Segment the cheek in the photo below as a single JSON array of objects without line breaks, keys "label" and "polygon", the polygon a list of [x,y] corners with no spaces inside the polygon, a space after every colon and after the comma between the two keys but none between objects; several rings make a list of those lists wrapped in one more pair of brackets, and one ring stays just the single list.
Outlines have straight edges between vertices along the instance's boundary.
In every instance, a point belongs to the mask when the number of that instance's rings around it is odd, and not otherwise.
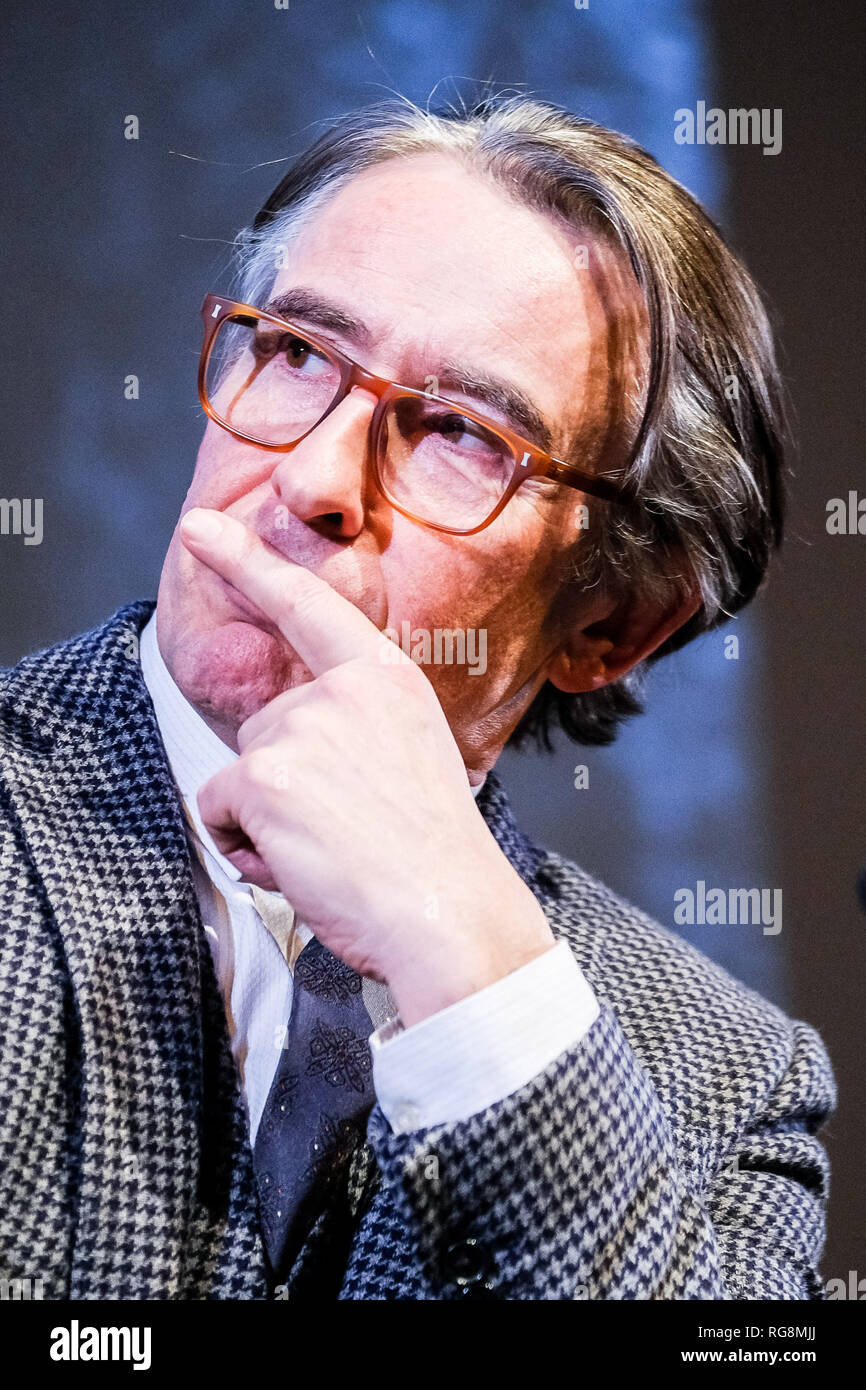
[{"label": "cheek", "polygon": [[[382,564],[389,625],[404,647],[414,632],[435,634],[436,630],[455,629],[474,635],[476,646],[483,632],[488,678],[506,680],[530,667],[550,647],[550,617],[564,564],[561,549],[551,546],[551,529],[543,525],[522,526],[516,525],[467,538],[441,537],[408,524],[412,534],[396,525]],[[426,672],[439,691],[465,681],[466,671],[445,665],[440,669],[434,665]]]},{"label": "cheek", "polygon": [[234,439],[209,420],[198,452],[193,476],[184,505],[184,512],[194,506],[207,506],[222,510],[257,486],[269,476],[280,456],[265,453]]},{"label": "cheek", "polygon": [[434,620],[467,626],[483,620],[516,628],[527,622],[535,626],[549,610],[567,574],[573,541],[567,518],[550,510],[546,512],[529,504],[521,512],[515,504],[511,515],[507,512],[487,530],[473,537],[450,537],[429,531],[395,515],[390,542],[382,557],[382,571],[390,614],[429,624]]}]

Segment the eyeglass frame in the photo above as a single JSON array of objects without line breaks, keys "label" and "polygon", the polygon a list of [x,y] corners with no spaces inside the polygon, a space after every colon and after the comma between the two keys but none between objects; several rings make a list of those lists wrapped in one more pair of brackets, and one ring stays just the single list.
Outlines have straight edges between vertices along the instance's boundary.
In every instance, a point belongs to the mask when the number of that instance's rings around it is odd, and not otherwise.
[{"label": "eyeglass frame", "polygon": [[[357,385],[378,397],[368,429],[368,441],[372,449],[375,483],[380,493],[400,514],[418,524],[443,533],[465,536],[474,535],[487,528],[501,513],[522,484],[532,477],[547,478],[608,501],[626,503],[625,491],[604,476],[588,474],[545,451],[509,427],[495,423],[472,408],[430,392],[406,386],[370,372],[346,354],[289,321],[249,304],[208,293],[200,309],[205,329],[198,371],[198,393],[203,409],[212,421],[240,440],[273,452],[290,453],[326,419]],[[502,440],[514,456],[514,472],[497,505],[480,524],[467,528],[456,528],[433,522],[412,512],[391,495],[381,476],[381,428],[388,405],[400,396],[436,402],[475,422]],[[221,420],[208,398],[206,375],[217,334],[225,320],[237,315],[253,315],[306,341],[340,371],[340,384],[331,402],[315,423],[295,440],[285,444],[271,444],[258,439]]]}]

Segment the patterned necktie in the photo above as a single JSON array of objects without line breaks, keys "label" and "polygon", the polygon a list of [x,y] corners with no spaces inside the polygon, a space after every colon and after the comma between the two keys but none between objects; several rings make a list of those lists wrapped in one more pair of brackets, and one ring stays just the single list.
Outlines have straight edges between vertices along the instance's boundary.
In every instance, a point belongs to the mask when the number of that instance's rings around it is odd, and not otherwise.
[{"label": "patterned necktie", "polygon": [[305,946],[295,962],[292,1008],[284,1046],[256,1136],[254,1158],[265,1244],[274,1279],[279,1280],[289,1269],[308,1231],[335,1191],[347,1160],[363,1137],[366,1118],[374,1102],[371,1053],[368,1040],[373,1026],[364,1002],[361,976],[341,961],[314,937]]}]

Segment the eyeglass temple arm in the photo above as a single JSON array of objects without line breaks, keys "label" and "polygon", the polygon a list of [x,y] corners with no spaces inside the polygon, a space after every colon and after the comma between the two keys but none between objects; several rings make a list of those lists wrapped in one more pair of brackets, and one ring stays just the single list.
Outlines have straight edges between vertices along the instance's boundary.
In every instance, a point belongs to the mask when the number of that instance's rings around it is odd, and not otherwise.
[{"label": "eyeglass temple arm", "polygon": [[588,474],[560,460],[552,459],[546,470],[547,476],[560,483],[585,491],[591,495],[624,505],[628,500],[620,485],[604,477]]}]

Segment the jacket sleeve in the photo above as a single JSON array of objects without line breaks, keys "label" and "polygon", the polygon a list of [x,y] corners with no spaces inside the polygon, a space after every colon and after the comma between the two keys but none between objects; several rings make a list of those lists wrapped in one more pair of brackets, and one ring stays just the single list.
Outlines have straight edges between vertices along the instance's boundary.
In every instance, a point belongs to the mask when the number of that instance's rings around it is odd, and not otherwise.
[{"label": "jacket sleeve", "polygon": [[830,1065],[818,1036],[804,1024],[792,1024],[791,1062],[745,1133],[704,1133],[718,1153],[713,1162],[694,1163],[700,1141],[684,1163],[655,1087],[635,1056],[614,1013],[606,1005],[585,1037],[519,1091],[464,1121],[396,1135],[376,1106],[367,1133],[382,1179],[356,1235],[340,1296],[349,1298],[417,1297],[423,1299],[803,1299],[823,1296],[816,1265],[823,1242],[827,1160],[813,1135],[835,1099]]},{"label": "jacket sleeve", "polygon": [[836,1102],[835,1083],[827,1053],[817,1033],[805,1023],[792,1022],[793,1040],[790,1065],[760,1115],[736,1142],[712,1186],[707,1203],[724,1269],[727,1297],[735,1299],[824,1299],[827,1295],[817,1267],[825,1240],[826,1207],[829,1189],[829,1164],[817,1132]]}]

